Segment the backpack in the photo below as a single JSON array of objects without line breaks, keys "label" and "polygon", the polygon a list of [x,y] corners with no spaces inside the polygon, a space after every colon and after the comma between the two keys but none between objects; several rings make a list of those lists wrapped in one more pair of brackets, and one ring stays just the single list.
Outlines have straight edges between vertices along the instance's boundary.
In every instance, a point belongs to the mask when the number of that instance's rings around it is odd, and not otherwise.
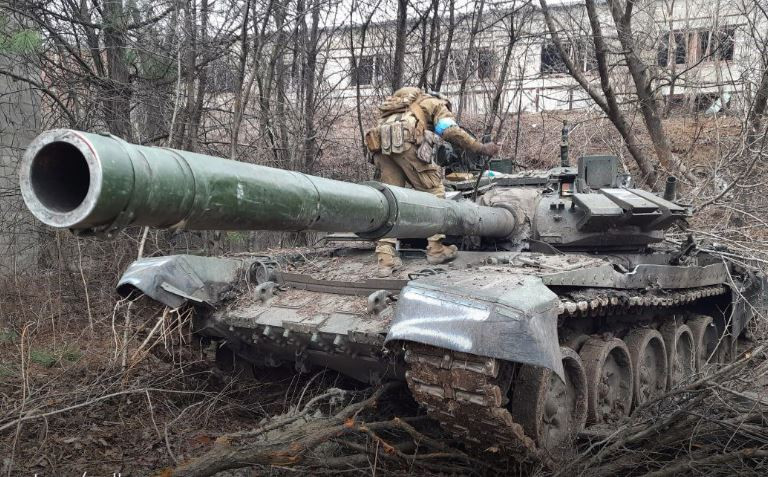
[{"label": "backpack", "polygon": [[422,143],[427,122],[423,109],[418,105],[422,92],[415,92],[404,96],[389,96],[379,107],[381,114],[377,126],[368,130],[365,135],[366,145],[371,153],[381,152],[386,155],[405,152],[414,144],[418,145]]}]

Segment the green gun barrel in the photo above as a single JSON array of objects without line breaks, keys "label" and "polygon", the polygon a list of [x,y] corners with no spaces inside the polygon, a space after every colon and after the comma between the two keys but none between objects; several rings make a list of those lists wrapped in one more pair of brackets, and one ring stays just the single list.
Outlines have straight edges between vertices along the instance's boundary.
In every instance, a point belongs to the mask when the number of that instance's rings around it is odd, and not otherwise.
[{"label": "green gun barrel", "polygon": [[516,226],[514,214],[504,208],[480,206],[466,200],[456,201],[441,199],[427,193],[376,183],[355,184],[189,152],[130,144],[114,136],[58,129],[44,132],[31,143],[23,158],[20,174],[21,191],[27,207],[44,224],[88,233],[110,234],[129,225],[204,230],[352,231],[363,237],[425,238],[437,233],[499,237],[509,236]]}]

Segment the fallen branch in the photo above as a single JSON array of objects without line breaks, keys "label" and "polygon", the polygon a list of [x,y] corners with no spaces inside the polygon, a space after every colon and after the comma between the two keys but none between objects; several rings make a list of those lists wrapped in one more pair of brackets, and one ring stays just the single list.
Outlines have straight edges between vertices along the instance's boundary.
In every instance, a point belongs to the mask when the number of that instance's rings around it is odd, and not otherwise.
[{"label": "fallen branch", "polygon": [[753,459],[768,458],[768,450],[750,448],[734,452],[714,455],[698,460],[688,460],[665,467],[663,469],[645,474],[643,477],[672,477],[695,469],[702,466],[722,464],[735,460]]},{"label": "fallen branch", "polygon": [[[618,471],[617,467],[623,467],[622,458],[617,456],[625,449],[643,446],[661,448],[666,445],[673,445],[674,441],[691,437],[692,429],[703,420],[694,410],[711,401],[716,390],[723,390],[732,395],[747,398],[743,393],[725,388],[722,382],[729,380],[738,375],[756,358],[762,358],[767,346],[762,344],[744,352],[738,359],[712,374],[670,391],[663,396],[640,406],[633,412],[633,417],[628,423],[591,445],[565,469],[555,475],[570,475],[575,471],[588,471],[593,475],[611,475]],[[646,415],[651,409],[664,403],[671,403],[673,399],[685,395],[684,398],[676,403],[674,410],[661,417],[657,412]],[[604,473],[599,469],[603,463],[606,468]],[[752,399],[756,406],[760,401]],[[672,430],[679,429],[679,433]]]},{"label": "fallen branch", "polygon": [[208,393],[197,391],[190,391],[174,390],[154,388],[142,388],[138,389],[131,389],[112,393],[101,396],[73,405],[51,411],[36,413],[39,409],[34,409],[16,419],[12,420],[0,425],[0,433],[15,426],[24,422],[42,418],[45,418],[75,410],[76,409],[93,405],[101,401],[124,395],[133,394],[145,394],[149,392],[158,392],[180,394],[188,394],[203,395]]},{"label": "fallen branch", "polygon": [[[366,399],[348,405],[335,414],[309,417],[319,404],[348,393],[338,389],[331,389],[309,400],[300,411],[278,417],[254,430],[220,436],[209,451],[171,470],[168,475],[190,477],[208,476],[226,470],[257,465],[311,468],[316,470],[321,469],[351,467],[367,464],[371,451],[368,446],[351,441],[352,436],[362,437],[373,443],[376,454],[372,458],[398,465],[417,466],[425,471],[466,474],[475,473],[480,469],[499,471],[489,464],[470,457],[464,453],[418,431],[412,424],[427,419],[421,416],[366,422],[359,418],[362,412],[374,410],[381,396],[396,387],[400,383],[389,383],[380,387]],[[347,457],[317,460],[308,458],[309,452],[327,441],[337,442],[353,454]],[[398,434],[408,442],[395,442]]]},{"label": "fallen branch", "polygon": [[[245,436],[263,436],[269,428],[274,432],[308,414],[308,410],[319,401],[311,399],[297,417],[279,418],[276,425],[269,424],[257,430],[220,436],[209,451],[177,467],[170,472],[172,476],[195,477],[209,476],[221,471],[255,465],[272,465],[291,466],[300,462],[308,451],[333,438],[356,431],[356,426],[351,418],[364,409],[374,406],[381,395],[399,385],[399,383],[388,383],[378,388],[369,398],[359,402],[350,404],[335,415],[308,421],[303,427],[288,429],[280,435],[241,444],[235,442]],[[338,394],[329,392],[319,396],[325,399]]]}]

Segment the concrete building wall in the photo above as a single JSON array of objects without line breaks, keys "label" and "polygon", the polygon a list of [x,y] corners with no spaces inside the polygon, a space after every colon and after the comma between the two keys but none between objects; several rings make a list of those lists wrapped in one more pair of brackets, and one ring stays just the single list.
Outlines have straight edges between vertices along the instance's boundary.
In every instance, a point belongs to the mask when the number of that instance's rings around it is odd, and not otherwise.
[{"label": "concrete building wall", "polygon": [[[672,95],[675,102],[682,96],[689,108],[700,108],[715,101],[725,93],[734,106],[741,101],[740,95],[749,91],[749,83],[754,80],[756,50],[750,22],[738,2],[718,2],[710,0],[648,0],[636,4],[633,16],[634,37],[641,48],[641,55],[659,78],[657,86],[662,97]],[[521,40],[515,45],[501,103],[515,111],[520,104],[524,111],[580,109],[595,106],[573,79],[565,72],[548,72],[542,68],[542,50],[549,41],[541,12],[535,9],[521,24]],[[350,45],[354,42],[357,57],[375,58],[375,71],[371,83],[360,87],[362,98],[378,98],[389,92],[385,75],[378,75],[379,63],[387,62],[394,52],[394,26],[391,22],[370,26],[366,34],[366,49],[360,50],[361,32],[346,29],[334,31],[327,50],[325,75],[329,89],[334,89],[334,94],[347,102],[353,101],[356,94],[351,65]],[[484,114],[488,109],[492,90],[506,51],[508,25],[498,19],[505,14],[490,11],[484,19],[484,27],[476,39],[476,48],[492,51],[495,64],[494,76],[486,78],[470,77],[464,106],[467,113]],[[561,5],[552,11],[566,29],[562,36],[591,45],[591,32],[583,3]],[[421,34],[416,29],[406,54],[406,82],[415,82],[421,69]],[[466,54],[471,17],[459,20],[454,33],[453,55]],[[724,59],[710,53],[706,46],[725,33],[731,34],[734,44],[731,57]],[[615,52],[620,51],[612,19],[605,3],[601,2],[598,7],[604,33]],[[633,86],[625,67],[613,67],[613,85],[621,92],[630,93]],[[455,102],[460,80],[449,75],[441,90]],[[682,64],[674,61],[676,38],[684,38],[687,58]],[[599,89],[599,78],[596,70],[586,67],[585,74],[592,84]],[[668,65],[659,65],[659,55],[664,46],[669,50]],[[609,59],[617,64],[620,58],[617,52]],[[768,30],[768,25],[756,26]]]}]

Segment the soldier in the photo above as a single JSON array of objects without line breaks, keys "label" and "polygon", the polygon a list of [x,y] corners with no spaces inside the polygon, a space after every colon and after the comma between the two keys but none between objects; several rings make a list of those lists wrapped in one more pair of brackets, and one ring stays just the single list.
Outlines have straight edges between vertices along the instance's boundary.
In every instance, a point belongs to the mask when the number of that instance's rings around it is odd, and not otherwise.
[{"label": "soldier", "polygon": [[[415,87],[405,87],[398,90],[379,106],[380,116],[377,126],[367,131],[365,137],[367,147],[373,155],[374,163],[379,170],[382,183],[403,187],[407,184],[417,190],[431,193],[441,198],[445,196],[440,167],[433,162],[433,151],[439,141],[445,140],[462,149],[493,157],[498,153],[499,145],[492,143],[481,143],[458,125],[452,112],[450,102],[438,93],[425,93]],[[390,276],[401,263],[396,251],[397,239],[384,238],[378,241],[376,249],[378,266],[377,275],[382,278]],[[442,242],[446,235],[439,234],[429,237],[426,253],[428,264],[445,264],[457,257],[457,247],[453,245],[446,246]]]}]

